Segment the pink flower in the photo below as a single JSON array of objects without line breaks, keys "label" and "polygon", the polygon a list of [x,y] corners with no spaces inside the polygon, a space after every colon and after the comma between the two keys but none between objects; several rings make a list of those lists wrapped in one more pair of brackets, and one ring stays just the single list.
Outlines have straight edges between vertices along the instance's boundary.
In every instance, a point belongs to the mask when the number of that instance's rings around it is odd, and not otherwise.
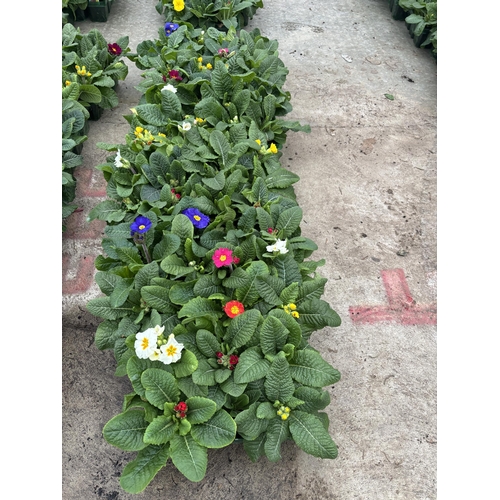
[{"label": "pink flower", "polygon": [[240,262],[240,258],[239,258],[235,256],[233,258],[233,262],[234,264],[238,264]]},{"label": "pink flower", "polygon": [[212,258],[215,265],[218,268],[225,266],[229,266],[232,264],[233,260],[232,254],[232,250],[225,248],[218,248],[213,255]]},{"label": "pink flower", "polygon": [[175,70],[170,70],[169,73],[169,77],[178,81],[182,81],[182,75],[181,77],[179,71]]}]

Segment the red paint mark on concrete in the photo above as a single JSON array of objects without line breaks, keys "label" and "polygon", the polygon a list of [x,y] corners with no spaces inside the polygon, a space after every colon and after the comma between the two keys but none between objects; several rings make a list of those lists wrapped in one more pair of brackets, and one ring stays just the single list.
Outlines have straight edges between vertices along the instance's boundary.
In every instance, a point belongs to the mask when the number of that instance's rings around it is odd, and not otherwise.
[{"label": "red paint mark on concrete", "polygon": [[77,181],[76,196],[77,198],[98,197],[106,197],[106,183],[102,174],[94,169],[86,168],[76,168],[74,174]]},{"label": "red paint mark on concrete", "polygon": [[63,234],[63,238],[78,239],[91,239],[96,240],[102,238],[106,224],[106,221],[94,220],[88,223],[86,220],[87,214],[83,211],[78,211],[71,214],[66,221],[66,230]]},{"label": "red paint mark on concrete", "polygon": [[362,306],[350,307],[349,311],[352,321],[356,323],[366,323],[371,324],[379,322],[397,322],[406,325],[433,325],[437,324],[437,304],[423,305],[417,305],[410,292],[404,273],[402,269],[382,270],[381,275],[386,291],[388,299],[388,306]]},{"label": "red paint mark on concrete", "polygon": [[[81,258],[76,262],[72,262],[72,257],[68,254],[63,254],[62,263],[63,278],[62,285],[62,295],[82,293],[88,291],[93,284],[95,269],[94,264],[95,256],[86,256]],[[75,275],[68,279],[68,272],[70,269],[74,270]]]}]

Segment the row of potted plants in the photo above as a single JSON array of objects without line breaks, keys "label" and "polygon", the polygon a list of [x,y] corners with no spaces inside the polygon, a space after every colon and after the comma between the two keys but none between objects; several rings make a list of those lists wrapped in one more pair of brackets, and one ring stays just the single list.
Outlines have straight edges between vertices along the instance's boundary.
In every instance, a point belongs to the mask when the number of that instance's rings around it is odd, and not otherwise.
[{"label": "row of potted plants", "polygon": [[[94,337],[97,348],[113,350],[117,365],[115,376],[128,376],[133,390],[124,397],[122,410],[103,427],[103,437],[112,445],[138,455],[124,467],[119,484],[129,493],[142,492],[169,460],[191,482],[204,479],[210,449],[219,449],[240,441],[252,462],[264,456],[272,462],[281,459],[281,444],[290,438],[306,453],[329,460],[337,457],[337,448],[329,433],[329,417],[324,410],[331,400],[327,387],[339,381],[340,375],[309,342],[311,335],[325,327],[339,327],[341,319],[328,303],[321,299],[327,282],[316,270],[326,262],[310,259],[318,246],[301,232],[302,210],[298,205],[293,186],[300,178],[279,164],[288,131],[310,131],[309,126],[281,118],[291,110],[290,94],[282,89],[288,71],[278,54],[278,42],[262,36],[258,29],[237,31],[234,19],[220,30],[213,26],[201,28],[175,17],[167,19],[156,40],[144,40],[129,57],[143,72],[140,101],[126,118],[131,127],[122,144],[97,144],[111,155],[98,167],[106,179],[108,199],[94,206],[87,219],[106,221],[103,251],[95,260],[95,280],[103,295],[87,302],[87,309],[101,320]],[[182,15],[188,3],[173,0],[172,9]]]},{"label": "row of potted plants", "polygon": [[71,24],[67,22],[62,29],[62,175],[63,231],[65,227],[64,220],[78,208],[73,203],[75,197],[76,181],[73,174],[74,168],[82,164],[81,152],[88,133],[88,120],[98,120],[105,109],[112,109],[118,105],[118,98],[114,88],[117,82],[125,79],[128,73],[128,67],[122,60],[130,50],[128,37],[122,37],[115,43],[108,43],[97,29],[90,30],[88,34],[83,34]]},{"label": "row of potted plants", "polygon": [[404,20],[407,27],[416,47],[428,48],[432,49],[433,55],[437,57],[437,1],[421,0],[389,0],[389,7],[392,13],[392,17],[397,20]]}]

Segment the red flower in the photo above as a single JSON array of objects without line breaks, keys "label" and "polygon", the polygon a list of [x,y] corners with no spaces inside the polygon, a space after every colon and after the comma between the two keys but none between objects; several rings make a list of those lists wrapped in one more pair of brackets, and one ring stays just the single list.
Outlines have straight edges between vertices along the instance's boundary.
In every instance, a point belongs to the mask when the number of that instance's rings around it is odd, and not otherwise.
[{"label": "red flower", "polygon": [[181,77],[179,71],[175,70],[170,70],[169,73],[169,77],[178,81],[182,81],[182,75]]},{"label": "red flower", "polygon": [[236,355],[231,355],[229,359],[229,363],[234,367],[238,362],[239,361],[239,357]]},{"label": "red flower", "polygon": [[231,318],[233,318],[238,315],[244,312],[244,308],[243,304],[237,301],[228,301],[223,308],[225,313]]},{"label": "red flower", "polygon": [[219,351],[219,352],[216,353],[217,358],[221,358],[223,357],[223,353]]},{"label": "red flower", "polygon": [[225,248],[218,248],[213,255],[212,258],[216,267],[218,268],[231,265],[233,261],[232,250]]},{"label": "red flower", "polygon": [[271,234],[273,233],[273,228],[268,228],[267,231],[270,235]]},{"label": "red flower", "polygon": [[239,258],[235,256],[233,258],[233,262],[234,264],[238,264],[240,262],[240,258]]},{"label": "red flower", "polygon": [[108,52],[112,55],[120,55],[122,52],[122,50],[120,46],[116,43],[110,44],[108,42]]},{"label": "red flower", "polygon": [[179,402],[174,408],[175,412],[176,411],[184,412],[187,411],[187,404],[184,402]]}]

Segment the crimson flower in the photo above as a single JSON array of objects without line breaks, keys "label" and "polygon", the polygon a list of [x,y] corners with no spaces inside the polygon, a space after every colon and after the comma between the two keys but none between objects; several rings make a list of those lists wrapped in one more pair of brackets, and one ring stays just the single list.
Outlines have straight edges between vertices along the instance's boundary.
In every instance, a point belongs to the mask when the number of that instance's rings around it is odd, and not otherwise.
[{"label": "crimson flower", "polygon": [[122,52],[122,50],[120,46],[116,43],[111,43],[113,44],[108,43],[108,52],[112,55],[120,55]]},{"label": "crimson flower", "polygon": [[173,69],[169,71],[169,77],[178,81],[182,81],[182,77],[179,72],[179,71]]}]

